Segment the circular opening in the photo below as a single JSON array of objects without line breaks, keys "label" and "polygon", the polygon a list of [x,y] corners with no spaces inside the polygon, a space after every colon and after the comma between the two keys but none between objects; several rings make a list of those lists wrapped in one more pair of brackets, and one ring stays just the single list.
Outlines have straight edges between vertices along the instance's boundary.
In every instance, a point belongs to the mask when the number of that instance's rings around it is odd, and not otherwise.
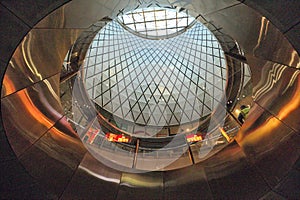
[{"label": "circular opening", "polygon": [[142,8],[131,11],[123,15],[119,16],[116,20],[127,30],[139,36],[144,37],[150,39],[161,39],[166,38],[173,37],[182,33],[190,27],[196,22],[195,18],[189,15],[187,10],[183,10],[179,12],[175,9],[164,8],[158,7],[150,7],[146,8]]},{"label": "circular opening", "polygon": [[[131,130],[130,126],[166,127],[177,126],[194,122],[198,122],[207,118],[222,100],[224,95],[227,76],[224,53],[216,38],[204,25],[197,21],[193,26],[183,33],[174,37],[161,40],[150,40],[129,32],[114,19],[101,29],[96,35],[88,48],[82,68],[82,76],[89,98],[97,105],[98,111],[111,120],[119,127],[127,130]],[[147,14],[162,11],[155,8],[147,8],[143,16],[147,22]],[[129,13],[117,19],[128,17]],[[141,134],[138,128],[135,132]],[[167,23],[168,19],[161,20]],[[146,135],[153,134],[145,132]]]},{"label": "circular opening", "polygon": [[[105,18],[96,23],[79,38],[70,51],[66,69],[78,71],[77,76],[69,80],[63,87],[70,86],[72,99],[66,110],[71,111],[69,120],[74,126],[81,139],[91,154],[97,159],[103,163],[121,170],[138,172],[146,170],[167,170],[180,168],[203,161],[226,146],[232,139],[239,128],[239,124],[233,120],[230,111],[237,102],[230,100],[235,98],[242,87],[242,74],[244,65],[225,56],[223,49],[238,49],[235,42],[222,33],[216,34],[218,38],[203,24],[195,20],[177,32],[167,36],[146,37],[128,28],[125,24],[121,22],[122,15],[113,20]],[[146,8],[153,12],[157,12],[156,8]]]}]

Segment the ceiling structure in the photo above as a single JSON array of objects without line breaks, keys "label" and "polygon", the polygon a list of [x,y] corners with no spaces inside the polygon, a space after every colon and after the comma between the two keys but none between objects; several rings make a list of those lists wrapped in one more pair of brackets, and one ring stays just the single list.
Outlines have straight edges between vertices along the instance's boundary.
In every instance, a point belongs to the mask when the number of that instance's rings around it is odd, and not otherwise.
[{"label": "ceiling structure", "polygon": [[[255,0],[239,1],[172,1],[176,5],[193,7],[207,19],[216,23],[218,27],[232,36],[242,47],[252,72],[254,88],[258,91],[267,84],[271,82],[276,84],[255,101],[251,114],[236,137],[236,141],[204,163],[181,169],[164,172],[151,172],[138,175],[114,170],[99,163],[86,151],[81,142],[68,127],[64,114],[53,94],[59,95],[58,86],[59,74],[61,70],[62,57],[78,35],[78,29],[83,29],[107,15],[112,10],[119,10],[129,5],[134,8],[139,1],[101,1],[90,1],[88,5],[84,0],[70,1],[57,0],[40,2],[36,1],[27,4],[17,3],[13,1],[0,1],[3,17],[1,33],[4,37],[2,46],[1,63],[3,67],[1,73],[4,77],[1,102],[2,122],[1,146],[3,150],[1,156],[1,197],[11,199],[91,199],[99,196],[106,199],[145,199],[151,197],[155,199],[198,199],[200,194],[202,199],[225,199],[229,196],[234,199],[297,199],[299,195],[299,123],[296,119],[299,115],[299,54],[300,50],[299,39],[299,3],[295,1],[278,1],[268,2]],[[280,79],[274,78],[272,69],[282,68],[282,66],[289,66],[280,73]],[[26,55],[31,55],[29,62],[22,62]]]},{"label": "ceiling structure", "polygon": [[[115,116],[141,125],[160,126],[166,126],[177,125],[194,121],[209,115],[221,100],[224,94],[227,75],[224,54],[215,36],[202,24],[184,13],[178,13],[170,9],[147,8],[129,13],[109,23],[96,35],[87,52],[83,66],[83,76],[88,94],[94,102]],[[146,36],[151,35],[150,39],[128,31],[123,26],[127,26],[131,29]],[[177,36],[160,39],[169,34]],[[162,21],[164,26],[154,25]]]},{"label": "ceiling structure", "polygon": [[123,15],[120,15],[116,20],[120,22],[121,25],[127,30],[142,37],[150,39],[161,39],[175,36],[180,34],[195,23],[196,23],[196,19],[188,14],[188,10],[183,9],[179,12],[175,9],[164,8],[160,7],[154,7],[150,7],[137,9],[130,11]]}]

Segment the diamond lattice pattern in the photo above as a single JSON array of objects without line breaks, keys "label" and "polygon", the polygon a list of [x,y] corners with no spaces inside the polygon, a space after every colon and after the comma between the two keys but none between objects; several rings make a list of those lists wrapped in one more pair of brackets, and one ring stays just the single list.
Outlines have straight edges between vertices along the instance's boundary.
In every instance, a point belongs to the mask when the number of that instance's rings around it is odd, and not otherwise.
[{"label": "diamond lattice pattern", "polygon": [[95,37],[88,50],[83,68],[84,79],[89,97],[100,106],[112,114],[128,121],[143,125],[160,126],[166,126],[177,125],[197,120],[210,114],[212,111],[221,100],[224,93],[226,81],[226,65],[223,52],[217,40],[207,28],[198,22],[185,32],[175,37],[162,40],[152,40],[139,37],[127,31],[116,21],[112,21],[105,26]]}]

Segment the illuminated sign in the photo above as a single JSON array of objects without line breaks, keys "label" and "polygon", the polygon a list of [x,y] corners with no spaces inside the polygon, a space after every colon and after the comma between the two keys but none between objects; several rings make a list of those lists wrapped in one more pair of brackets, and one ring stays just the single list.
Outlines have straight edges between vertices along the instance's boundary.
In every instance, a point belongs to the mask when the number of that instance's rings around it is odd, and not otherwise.
[{"label": "illuminated sign", "polygon": [[87,141],[88,143],[92,144],[94,141],[96,137],[99,132],[99,130],[92,128],[91,127],[85,135],[86,138],[88,138]]},{"label": "illuminated sign", "polygon": [[125,136],[126,135],[119,134],[119,135],[111,133],[107,133],[106,136],[105,136],[108,141],[115,142],[119,142],[126,143],[130,142],[130,138]]},{"label": "illuminated sign", "polygon": [[187,142],[193,142],[202,141],[202,136],[201,135],[193,134],[189,134],[191,135],[187,135],[186,138]]}]

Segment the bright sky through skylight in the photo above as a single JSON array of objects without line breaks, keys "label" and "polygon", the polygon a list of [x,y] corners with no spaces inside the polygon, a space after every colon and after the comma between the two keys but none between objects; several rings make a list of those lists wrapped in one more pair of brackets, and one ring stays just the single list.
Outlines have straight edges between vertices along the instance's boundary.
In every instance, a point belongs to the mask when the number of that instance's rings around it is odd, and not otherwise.
[{"label": "bright sky through skylight", "polygon": [[124,15],[119,17],[119,20],[132,31],[148,36],[157,37],[171,35],[178,32],[183,30],[188,27],[196,19],[188,15],[186,11],[178,12],[173,9],[166,9],[151,7],[153,8],[146,8],[140,9],[127,13]]},{"label": "bright sky through skylight", "polygon": [[202,24],[198,22],[181,34],[167,39],[159,40],[145,38],[124,29],[118,21],[112,21],[105,26],[95,37],[88,50],[85,61],[83,65],[85,83],[87,92],[91,99],[103,109],[119,118],[142,125],[157,126],[161,127],[166,126],[171,126],[193,122],[209,115],[219,104],[222,101],[225,90],[227,74],[224,54],[217,40],[211,32]]}]

